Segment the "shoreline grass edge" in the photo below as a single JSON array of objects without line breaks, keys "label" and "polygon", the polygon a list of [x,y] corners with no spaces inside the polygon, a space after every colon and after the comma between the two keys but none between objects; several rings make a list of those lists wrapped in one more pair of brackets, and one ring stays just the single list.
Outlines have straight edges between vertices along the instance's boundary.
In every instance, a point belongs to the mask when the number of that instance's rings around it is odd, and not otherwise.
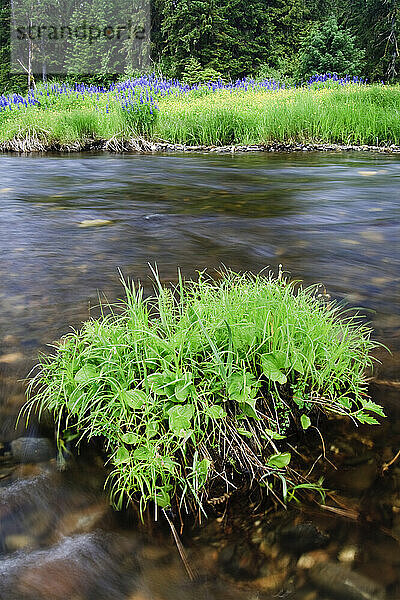
[{"label": "shoreline grass edge", "polygon": [[291,150],[311,148],[317,150],[359,149],[390,152],[398,152],[400,147],[400,85],[371,85],[349,81],[342,84],[329,80],[301,87],[285,88],[275,83],[244,80],[234,84],[211,83],[192,87],[173,81],[147,77],[123,82],[106,89],[76,84],[72,87],[65,84],[42,85],[24,97],[17,95],[0,97],[0,150],[22,152],[54,150],[59,151],[103,150],[118,151],[211,150],[215,148],[241,150]]}]

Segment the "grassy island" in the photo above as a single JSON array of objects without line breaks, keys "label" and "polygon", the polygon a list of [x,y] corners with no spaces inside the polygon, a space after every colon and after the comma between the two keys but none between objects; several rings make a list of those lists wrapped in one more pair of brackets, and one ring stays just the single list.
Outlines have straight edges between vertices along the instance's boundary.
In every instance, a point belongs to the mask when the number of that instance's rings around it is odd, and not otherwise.
[{"label": "grassy island", "polygon": [[138,147],[137,141],[193,145],[214,145],[325,144],[388,146],[400,144],[400,85],[368,85],[356,78],[338,78],[334,76],[316,76],[301,87],[288,87],[270,79],[264,80],[242,79],[230,84],[220,81],[204,84],[188,85],[153,75],[114,84],[107,88],[75,84],[42,84],[24,96],[16,94],[0,97],[0,148],[6,150],[27,151],[53,149],[76,150],[93,147],[116,149]]},{"label": "grassy island", "polygon": [[61,446],[66,440],[101,438],[108,456],[110,469],[109,482],[112,502],[119,507],[130,501],[138,502],[142,511],[150,501],[157,510],[172,506],[185,513],[200,510],[205,513],[216,498],[224,498],[246,485],[257,485],[282,502],[310,484],[299,472],[291,448],[299,438],[315,428],[323,430],[326,415],[341,415],[359,423],[377,424],[376,415],[384,416],[381,407],[370,400],[367,393],[368,373],[372,364],[371,351],[376,345],[371,339],[371,330],[336,304],[318,295],[318,286],[305,288],[283,276],[224,273],[218,281],[200,273],[197,281],[184,282],[180,276],[176,287],[162,287],[155,271],[155,296],[144,299],[142,287],[124,282],[126,297],[122,304],[105,308],[100,318],[87,321],[79,331],[73,331],[61,339],[52,355],[42,356],[37,373],[30,385],[30,398],[25,408],[28,414],[35,406],[54,415]]}]

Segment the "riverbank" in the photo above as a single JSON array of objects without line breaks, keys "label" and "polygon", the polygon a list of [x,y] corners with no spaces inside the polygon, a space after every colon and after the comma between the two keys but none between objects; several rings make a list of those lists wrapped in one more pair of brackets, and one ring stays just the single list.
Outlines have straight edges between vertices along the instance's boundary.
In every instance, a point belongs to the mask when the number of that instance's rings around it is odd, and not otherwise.
[{"label": "riverbank", "polygon": [[0,144],[0,152],[21,154],[54,152],[59,153],[92,152],[100,152],[123,153],[128,152],[147,153],[174,153],[178,152],[193,153],[237,154],[244,153],[280,153],[339,152],[343,153],[350,152],[366,152],[386,154],[392,154],[400,153],[400,146],[349,145],[333,144],[320,144],[314,143],[304,144],[276,143],[264,145],[226,145],[222,146],[210,145],[196,145],[176,144],[165,142],[150,141],[143,138],[121,139],[114,139],[108,140],[90,140],[69,145],[57,143],[47,146],[38,140],[26,139],[15,139]]},{"label": "riverbank", "polygon": [[259,81],[248,79],[228,84],[220,82],[191,86],[178,82],[148,77],[119,83],[107,88],[79,85],[58,84],[41,86],[24,97],[17,95],[0,97],[0,150],[17,152],[52,151],[72,152],[85,150],[134,151],[214,151],[218,152],[249,151],[364,150],[391,152],[400,150],[400,86],[368,85],[350,80],[331,80],[309,84],[302,87],[286,88],[273,80]]}]

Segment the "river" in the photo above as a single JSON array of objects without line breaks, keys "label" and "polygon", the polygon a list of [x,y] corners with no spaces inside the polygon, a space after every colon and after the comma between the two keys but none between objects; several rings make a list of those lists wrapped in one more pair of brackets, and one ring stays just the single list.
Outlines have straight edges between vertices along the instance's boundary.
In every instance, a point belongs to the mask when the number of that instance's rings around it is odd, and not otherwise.
[{"label": "river", "polygon": [[[321,282],[332,297],[362,309],[375,330],[375,338],[390,348],[392,354],[380,350],[374,392],[390,414],[380,434],[371,433],[369,450],[377,463],[390,460],[399,447],[400,425],[399,397],[400,327],[400,157],[388,154],[331,152],[322,153],[113,155],[99,154],[0,156],[0,441],[6,454],[10,441],[24,433],[23,422],[15,430],[15,417],[23,401],[23,382],[40,350],[96,311],[99,295],[113,301],[122,296],[119,274],[141,280],[147,291],[152,291],[148,263],[157,265],[163,281],[176,281],[178,266],[187,278],[206,268],[212,273],[224,265],[234,270],[258,272],[267,266],[277,270],[279,264],[296,279],[311,283]],[[278,585],[285,587],[299,557],[277,555],[274,573],[265,568],[243,570],[236,545],[228,562],[240,564],[236,570],[226,569],[223,556],[233,543],[215,532],[215,523],[188,537],[187,544],[206,579],[189,586],[177,552],[165,532],[137,533],[132,523],[104,508],[101,471],[90,454],[65,473],[56,472],[53,464],[12,467],[5,461],[0,476],[1,557],[0,562],[0,595],[21,600],[54,600],[65,598],[130,598],[138,600],[189,598],[269,598],[275,586],[265,581],[278,573]],[[399,562],[387,558],[398,552],[400,502],[388,518],[379,518],[383,532],[375,540],[364,524],[335,516],[333,529],[317,516],[312,518],[330,532],[329,558],[355,547],[352,565],[385,586],[390,598],[400,594]],[[386,498],[383,510],[376,499],[367,514],[387,510],[400,488],[400,470],[394,474],[380,477],[377,470],[368,487],[356,490],[343,486],[351,505],[363,503],[367,495]],[[301,600],[314,590],[297,575],[286,591]],[[267,533],[249,533],[249,548],[256,548],[257,561],[262,561],[258,542],[250,541]],[[90,526],[75,525],[85,514]],[[242,563],[252,553],[244,549]],[[36,425],[27,433],[37,435]]]}]

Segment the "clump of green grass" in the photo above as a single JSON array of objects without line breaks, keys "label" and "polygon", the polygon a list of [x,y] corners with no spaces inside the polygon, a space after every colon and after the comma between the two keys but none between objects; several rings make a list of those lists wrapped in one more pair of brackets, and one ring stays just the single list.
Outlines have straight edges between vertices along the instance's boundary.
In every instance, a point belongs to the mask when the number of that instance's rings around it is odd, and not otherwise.
[{"label": "clump of green grass", "polygon": [[112,501],[118,507],[132,500],[139,503],[142,512],[152,500],[155,507],[165,508],[172,505],[205,512],[210,496],[228,494],[244,483],[257,483],[281,499],[307,484],[293,469],[287,438],[316,424],[321,413],[345,415],[357,422],[375,424],[374,413],[384,416],[381,408],[367,397],[367,371],[372,365],[371,351],[376,345],[371,339],[371,330],[334,303],[321,302],[314,287],[304,287],[281,276],[226,273],[218,282],[200,273],[197,281],[184,282],[180,276],[176,287],[162,287],[156,274],[155,296],[144,299],[142,286],[124,282],[126,299],[99,318],[86,321],[80,330],[69,333],[57,344],[53,355],[41,357],[38,372],[29,385],[30,397],[25,409],[28,413],[36,405],[51,412],[55,419],[60,441],[76,436],[90,440],[98,436],[104,441],[111,468],[109,480]]}]

